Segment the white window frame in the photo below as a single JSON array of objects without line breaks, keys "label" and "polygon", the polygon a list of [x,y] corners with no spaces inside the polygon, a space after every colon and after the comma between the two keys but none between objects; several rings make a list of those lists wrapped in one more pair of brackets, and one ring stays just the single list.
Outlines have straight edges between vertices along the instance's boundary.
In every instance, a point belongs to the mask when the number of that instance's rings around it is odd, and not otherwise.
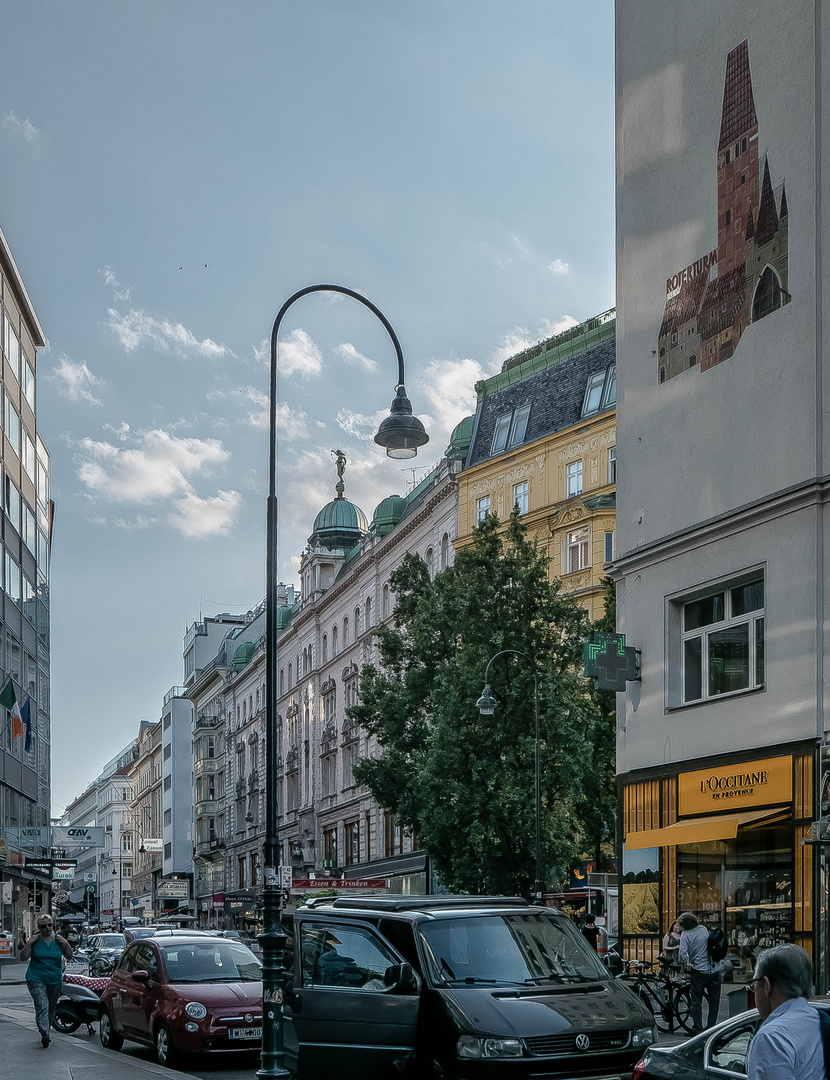
[{"label": "white window frame", "polygon": [[528,513],[529,507],[529,481],[524,481],[517,484],[513,485],[513,500],[511,510],[518,504],[520,514],[524,514]]},{"label": "white window frame", "polygon": [[590,557],[591,536],[589,526],[585,526],[568,533],[566,539],[566,573],[576,573],[589,568],[591,564]]},{"label": "white window frame", "polygon": [[614,445],[608,449],[608,484],[616,484],[617,474],[617,465],[616,446]]},{"label": "white window frame", "polygon": [[565,493],[567,498],[575,497],[581,495],[583,490],[583,462],[580,458],[579,460],[569,463],[566,467]]},{"label": "white window frame", "polygon": [[511,412],[498,417],[495,425],[491,450],[491,454],[501,453],[507,447],[511,423]]},{"label": "white window frame", "polygon": [[[727,581],[673,601],[679,620],[679,666],[680,670],[679,703],[683,705],[701,704],[763,689],[766,683],[766,595],[760,608],[738,615],[733,615],[733,591],[760,581],[765,593],[765,575],[757,572]],[[710,686],[710,649],[708,643],[711,635],[745,625],[748,625],[748,686],[720,692],[712,692]],[[687,605],[723,594],[723,617],[717,621],[687,630],[685,626],[685,612]],[[700,674],[701,696],[687,698],[687,643],[700,639]],[[758,647],[759,633],[762,652],[760,672],[759,667]]]},{"label": "white window frame", "polygon": [[480,524],[485,518],[487,514],[491,512],[491,495],[486,495],[476,500],[476,524]]},{"label": "white window frame", "polygon": [[615,542],[615,535],[614,531],[605,531],[605,539],[604,556],[606,564],[613,562],[614,558]]},{"label": "white window frame", "polygon": [[511,426],[509,442],[509,446],[514,446],[519,445],[524,442],[526,435],[531,406],[527,405],[519,408],[514,413]]}]

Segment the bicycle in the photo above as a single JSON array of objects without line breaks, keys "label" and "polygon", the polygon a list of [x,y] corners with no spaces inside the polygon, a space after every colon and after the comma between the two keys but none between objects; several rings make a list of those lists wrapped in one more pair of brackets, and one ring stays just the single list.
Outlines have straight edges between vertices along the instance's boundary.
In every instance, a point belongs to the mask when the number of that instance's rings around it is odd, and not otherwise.
[{"label": "bicycle", "polygon": [[687,1032],[692,1032],[690,987],[687,978],[662,971],[655,972],[653,962],[635,961],[626,961],[625,971],[619,978],[630,983],[632,989],[651,1012],[659,1029],[666,1032],[674,1032],[676,1024]]}]

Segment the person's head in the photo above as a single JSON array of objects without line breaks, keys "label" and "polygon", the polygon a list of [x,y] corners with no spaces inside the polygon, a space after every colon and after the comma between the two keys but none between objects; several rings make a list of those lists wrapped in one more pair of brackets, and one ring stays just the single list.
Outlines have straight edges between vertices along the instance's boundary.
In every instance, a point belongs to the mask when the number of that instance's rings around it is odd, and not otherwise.
[{"label": "person's head", "polygon": [[53,928],[53,921],[51,916],[43,914],[38,917],[36,923],[38,931],[42,934],[47,935],[51,933]]},{"label": "person's head", "polygon": [[679,920],[676,920],[672,927],[672,933],[676,935],[680,934],[682,930]]},{"label": "person's head", "polygon": [[679,917],[677,921],[681,930],[691,930],[697,927],[700,924],[697,918],[692,912],[684,912]]},{"label": "person's head", "polygon": [[589,913],[586,917],[585,922],[587,926],[594,926],[596,921],[596,916]]},{"label": "person's head", "polygon": [[811,960],[805,950],[794,944],[781,944],[765,950],[758,956],[752,985],[759,1014],[764,1019],[785,1000],[808,996],[813,991],[813,972]]}]

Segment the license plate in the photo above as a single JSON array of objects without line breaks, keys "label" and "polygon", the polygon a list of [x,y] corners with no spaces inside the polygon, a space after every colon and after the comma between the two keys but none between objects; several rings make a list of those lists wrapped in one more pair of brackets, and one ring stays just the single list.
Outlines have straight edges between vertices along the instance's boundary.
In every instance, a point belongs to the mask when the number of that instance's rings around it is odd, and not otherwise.
[{"label": "license plate", "polygon": [[233,1028],[229,1029],[229,1039],[240,1039],[244,1040],[261,1039],[262,1035],[262,1027],[250,1027],[248,1028]]}]

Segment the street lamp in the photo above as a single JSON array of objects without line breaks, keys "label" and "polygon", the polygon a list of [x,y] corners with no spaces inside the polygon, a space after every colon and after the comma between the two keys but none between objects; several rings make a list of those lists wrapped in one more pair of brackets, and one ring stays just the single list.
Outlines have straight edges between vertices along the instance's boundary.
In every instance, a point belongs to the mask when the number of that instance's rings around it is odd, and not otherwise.
[{"label": "street lamp", "polygon": [[279,329],[286,312],[299,299],[315,292],[333,292],[353,298],[375,314],[387,331],[395,348],[398,376],[389,416],[383,420],[374,439],[378,445],[385,447],[389,457],[399,459],[414,457],[418,449],[429,441],[422,422],[413,415],[411,403],[406,395],[403,352],[393,328],[381,311],[364,296],[343,286],[318,283],[299,290],[287,299],[278,312],[272,328],[270,347],[269,476],[266,521],[266,815],[264,844],[263,933],[259,938],[262,947],[263,1031],[261,1066],[257,1074],[258,1080],[272,1080],[290,1076],[285,1066],[281,1005],[282,1000],[284,934],[280,922],[279,848],[276,762],[277,732],[277,651],[278,571],[277,545],[278,533],[278,503],[276,492],[277,353]]},{"label": "street lamp", "polygon": [[533,897],[539,904],[543,900],[543,886],[541,872],[541,773],[539,723],[538,674],[537,664],[524,652],[514,649],[505,649],[495,654],[487,663],[484,679],[485,685],[481,696],[475,704],[482,716],[492,716],[499,703],[492,693],[488,678],[490,667],[494,660],[503,655],[508,654],[518,655],[527,661],[533,669],[534,685],[535,743],[535,877],[531,892]]}]

